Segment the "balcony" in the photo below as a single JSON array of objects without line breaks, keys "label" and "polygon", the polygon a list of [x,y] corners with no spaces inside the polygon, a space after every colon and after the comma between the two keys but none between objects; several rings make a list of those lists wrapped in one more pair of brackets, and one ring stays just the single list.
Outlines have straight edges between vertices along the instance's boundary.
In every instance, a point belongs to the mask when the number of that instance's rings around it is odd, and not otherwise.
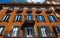
[{"label": "balcony", "polygon": [[38,29],[38,34],[40,38],[56,38],[55,34],[51,32],[48,26],[39,26]]},{"label": "balcony", "polygon": [[19,26],[14,26],[10,32],[9,33],[5,33],[4,38],[19,38],[20,28]]},{"label": "balcony", "polygon": [[[50,31],[49,27],[47,26],[42,26],[40,27],[39,25],[38,29],[38,33],[39,34],[35,35],[34,27],[24,27],[23,33],[21,35],[19,31],[21,30],[16,31],[17,28],[18,27],[15,27],[11,30],[14,30],[8,33],[7,32],[4,34],[4,38],[56,38],[56,35]],[[15,31],[17,32],[16,36],[12,36],[15,35],[15,32],[14,33],[13,35],[13,31]],[[44,33],[42,33],[43,31],[41,30],[45,29]],[[46,35],[45,36],[45,34],[46,34]]]},{"label": "balcony", "polygon": [[56,35],[60,35],[60,26],[53,26],[54,31]]},{"label": "balcony", "polygon": [[28,38],[29,37],[34,37],[34,28],[32,27],[25,27],[24,30],[24,34],[23,32],[24,36],[24,37]]}]

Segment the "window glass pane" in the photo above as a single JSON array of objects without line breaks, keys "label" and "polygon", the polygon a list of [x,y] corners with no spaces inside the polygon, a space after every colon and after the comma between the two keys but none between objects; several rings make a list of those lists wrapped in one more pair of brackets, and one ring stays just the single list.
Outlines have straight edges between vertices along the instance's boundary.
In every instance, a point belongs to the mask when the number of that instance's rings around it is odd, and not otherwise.
[{"label": "window glass pane", "polygon": [[13,11],[14,10],[14,6],[10,6],[10,8],[9,6],[7,10]]},{"label": "window glass pane", "polygon": [[48,14],[52,13],[52,9],[46,8],[46,13]]},{"label": "window glass pane", "polygon": [[25,37],[32,37],[34,34],[34,28],[32,27],[26,27],[24,33],[25,31]]},{"label": "window glass pane", "polygon": [[52,22],[56,22],[56,20],[54,16],[52,15],[50,15],[48,16],[50,21]]},{"label": "window glass pane", "polygon": [[27,15],[27,20],[33,20],[33,16],[31,15]]},{"label": "window glass pane", "polygon": [[33,31],[32,33],[33,29],[34,28],[29,27],[28,30],[28,35],[32,35]]},{"label": "window glass pane", "polygon": [[17,15],[16,14],[15,21],[22,21],[22,15]]},{"label": "window glass pane", "polygon": [[18,36],[20,28],[18,26],[14,26],[12,30],[11,36],[14,37]]},{"label": "window glass pane", "polygon": [[4,26],[0,26],[0,34],[1,36],[5,28]]},{"label": "window glass pane", "polygon": [[0,9],[0,11],[4,8],[1,6]]},{"label": "window glass pane", "polygon": [[29,8],[26,13],[29,14],[31,14],[32,13],[32,9],[30,8]]},{"label": "window glass pane", "polygon": [[60,34],[60,26],[54,26],[55,33],[58,35]]},{"label": "window glass pane", "polygon": [[38,20],[38,21],[43,22],[45,22],[44,16],[40,15],[37,16]]},{"label": "window glass pane", "polygon": [[46,37],[47,37],[48,33],[51,33],[49,27],[47,26],[39,26],[38,29],[39,32],[39,36]]},{"label": "window glass pane", "polygon": [[41,29],[42,35],[43,37],[48,35],[46,35],[46,30],[43,26]]},{"label": "window glass pane", "polygon": [[9,21],[10,16],[11,15],[7,14],[3,17],[2,21],[7,22]]}]

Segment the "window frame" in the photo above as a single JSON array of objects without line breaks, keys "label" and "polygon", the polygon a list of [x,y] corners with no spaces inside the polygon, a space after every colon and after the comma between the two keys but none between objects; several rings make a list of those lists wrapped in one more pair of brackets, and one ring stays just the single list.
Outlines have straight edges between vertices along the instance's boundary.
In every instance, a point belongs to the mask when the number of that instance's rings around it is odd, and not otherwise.
[{"label": "window frame", "polygon": [[[2,19],[2,22],[9,22],[10,16],[12,15],[9,14],[5,14]],[[8,15],[8,19],[6,18]],[[6,16],[6,17],[5,18],[5,16]],[[7,20],[6,21],[6,19],[7,19]]]},{"label": "window frame", "polygon": [[[10,32],[11,35],[10,38],[12,36],[12,37],[16,37],[19,36],[20,31],[20,27],[18,26],[13,26]],[[13,35],[12,32],[13,34],[13,29],[17,27],[18,28],[19,28],[17,32],[17,36],[13,36],[12,35]]]},{"label": "window frame", "polygon": [[[26,20],[30,21],[34,20],[33,19],[33,15],[28,14],[27,16],[26,14]],[[31,17],[30,20],[29,19],[29,15]]]},{"label": "window frame", "polygon": [[[25,27],[24,30],[24,36],[27,37],[29,36],[26,35],[30,35],[29,37],[31,37],[32,36],[33,38],[34,34],[34,27]],[[31,30],[28,32],[28,31],[30,28]],[[31,35],[30,34],[28,34],[30,31]]]},{"label": "window frame", "polygon": [[[22,22],[22,18],[24,17],[22,15],[19,15],[17,14],[16,16],[15,15],[14,22]],[[18,18],[19,19],[19,21],[16,18]],[[18,18],[20,16],[20,18]],[[15,17],[18,16],[18,17]],[[16,20],[15,19],[16,19]]]},{"label": "window frame", "polygon": [[0,26],[1,27],[3,27],[3,29],[0,35],[1,36],[2,36],[5,30],[5,26]]},{"label": "window frame", "polygon": [[[39,37],[44,37],[42,36],[41,28],[44,27],[46,29],[45,31],[47,36],[45,36],[45,37],[48,37],[48,35],[47,35],[48,33],[51,33],[51,30],[50,29],[49,26],[38,26],[38,35],[39,35]],[[48,31],[47,31],[48,30]]]},{"label": "window frame", "polygon": [[[48,15],[48,18],[50,22],[57,22],[57,20],[55,16],[53,15]],[[51,21],[51,18],[50,20],[49,16],[53,16],[54,21]]]},{"label": "window frame", "polygon": [[53,26],[55,33],[55,34],[60,35],[60,31],[59,33],[60,27],[59,29],[60,26]]},{"label": "window frame", "polygon": [[[45,17],[43,15],[37,15],[37,20],[38,22],[47,22],[45,21]],[[43,17],[43,19],[44,21],[42,21],[40,19],[38,20],[38,16],[40,16]],[[40,20],[40,21],[39,21]]]}]

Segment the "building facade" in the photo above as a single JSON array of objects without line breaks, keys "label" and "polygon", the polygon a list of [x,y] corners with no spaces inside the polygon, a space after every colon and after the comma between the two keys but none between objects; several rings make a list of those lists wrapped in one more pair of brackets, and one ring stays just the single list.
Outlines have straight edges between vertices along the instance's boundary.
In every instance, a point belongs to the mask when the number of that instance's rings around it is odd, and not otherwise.
[{"label": "building facade", "polygon": [[42,0],[44,1],[40,0],[37,1],[33,0],[0,0],[0,38],[60,38],[60,4],[59,0],[58,1],[54,0],[53,1],[51,0]]}]

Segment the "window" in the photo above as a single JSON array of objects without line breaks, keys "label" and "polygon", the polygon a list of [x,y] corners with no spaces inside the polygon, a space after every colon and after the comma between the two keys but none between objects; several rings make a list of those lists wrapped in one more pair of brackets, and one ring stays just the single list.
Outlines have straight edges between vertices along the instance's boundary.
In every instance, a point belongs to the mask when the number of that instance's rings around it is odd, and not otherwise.
[{"label": "window", "polygon": [[24,11],[22,10],[18,10],[17,13],[22,13]]},{"label": "window", "polygon": [[48,14],[52,13],[52,9],[46,8],[46,13]]},{"label": "window", "polygon": [[10,14],[6,14],[6,16],[5,14],[2,20],[4,22],[8,22],[10,17]]},{"label": "window", "polygon": [[27,15],[27,20],[33,20],[33,15]]},{"label": "window", "polygon": [[0,10],[2,10],[2,8],[4,7],[0,6]]},{"label": "window", "polygon": [[56,22],[56,20],[54,16],[53,15],[49,15],[48,17],[51,23],[52,22]]},{"label": "window", "polygon": [[32,10],[27,10],[27,14],[31,14],[32,12]]},{"label": "window", "polygon": [[19,33],[20,27],[18,26],[14,26],[12,30],[11,35],[13,37],[17,37]]},{"label": "window", "polygon": [[12,13],[12,11],[8,10],[7,9],[6,14],[8,13]]},{"label": "window", "polygon": [[31,14],[32,12],[32,7],[29,7],[24,9],[27,9],[27,14]]},{"label": "window", "polygon": [[17,10],[17,13],[22,13],[23,11],[23,7],[14,7],[15,10]]},{"label": "window", "polygon": [[58,20],[60,21],[60,7],[57,7],[55,10],[56,13],[54,14],[56,15]]},{"label": "window", "polygon": [[57,35],[60,35],[60,26],[54,26],[54,30]]},{"label": "window", "polygon": [[37,8],[36,11],[37,14],[41,13],[43,11],[39,8]]},{"label": "window", "polygon": [[48,26],[39,26],[38,29],[38,33],[40,37],[47,37],[49,32],[50,35],[51,32]]},{"label": "window", "polygon": [[22,21],[22,15],[16,15],[15,20],[13,20],[17,22]]},{"label": "window", "polygon": [[34,28],[32,27],[26,27],[24,31],[26,35],[25,37],[32,37],[34,34]]},{"label": "window", "polygon": [[11,5],[10,8],[9,6],[7,10],[13,11],[14,9],[13,5],[12,7]]},{"label": "window", "polygon": [[14,10],[19,10],[20,8],[21,7],[16,7],[15,5]]},{"label": "window", "polygon": [[2,35],[5,28],[4,26],[0,26],[0,35]]},{"label": "window", "polygon": [[45,22],[44,16],[40,15],[38,15],[37,18],[39,22]]},{"label": "window", "polygon": [[60,17],[57,17],[59,21],[60,21]]},{"label": "window", "polygon": [[23,7],[20,7],[19,11],[23,11]]},{"label": "window", "polygon": [[60,7],[56,7],[55,10],[56,13],[60,13]]},{"label": "window", "polygon": [[14,10],[14,6],[7,6],[3,8],[6,9],[9,11],[13,11]]}]

